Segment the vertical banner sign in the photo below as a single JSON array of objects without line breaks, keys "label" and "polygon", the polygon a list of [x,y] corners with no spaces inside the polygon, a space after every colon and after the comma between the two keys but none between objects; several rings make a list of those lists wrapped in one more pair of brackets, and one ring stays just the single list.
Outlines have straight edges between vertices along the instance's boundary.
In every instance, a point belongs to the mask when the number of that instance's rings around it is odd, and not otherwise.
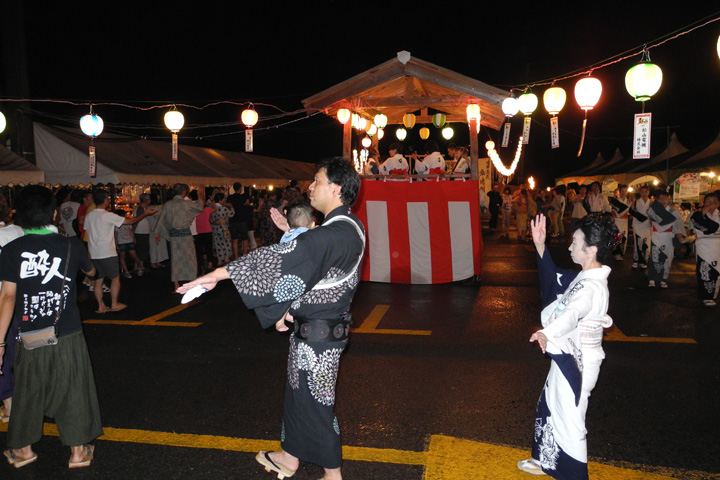
[{"label": "vertical banner sign", "polygon": [[523,139],[522,143],[526,146],[529,142],[529,140],[531,121],[531,117],[527,115],[524,119],[523,135]]},{"label": "vertical banner sign", "polygon": [[557,115],[550,118],[551,132],[551,148],[554,149],[559,148],[559,124]]},{"label": "vertical banner sign", "polygon": [[650,158],[650,145],[651,123],[651,113],[635,114],[634,125],[633,155],[633,159],[646,159]]},{"label": "vertical banner sign", "polygon": [[172,133],[172,160],[177,161],[178,159],[178,138],[177,133]]},{"label": "vertical banner sign", "polygon": [[251,129],[247,129],[245,132],[245,151],[248,152],[253,152],[253,134]]},{"label": "vertical banner sign", "polygon": [[504,148],[508,146],[509,144],[509,138],[511,127],[511,125],[509,121],[504,124],[504,128],[502,140],[502,145],[500,145]]},{"label": "vertical banner sign", "polygon": [[89,176],[93,178],[97,177],[96,176],[96,158],[95,147],[90,145],[89,150]]}]

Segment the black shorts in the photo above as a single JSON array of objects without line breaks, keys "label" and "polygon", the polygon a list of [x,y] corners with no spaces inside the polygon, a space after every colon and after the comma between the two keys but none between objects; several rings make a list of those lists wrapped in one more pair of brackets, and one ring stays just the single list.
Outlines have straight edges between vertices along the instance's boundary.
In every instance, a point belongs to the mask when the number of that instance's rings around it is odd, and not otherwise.
[{"label": "black shorts", "polygon": [[249,239],[247,223],[243,222],[229,222],[229,228],[231,239],[236,240],[247,240]]}]

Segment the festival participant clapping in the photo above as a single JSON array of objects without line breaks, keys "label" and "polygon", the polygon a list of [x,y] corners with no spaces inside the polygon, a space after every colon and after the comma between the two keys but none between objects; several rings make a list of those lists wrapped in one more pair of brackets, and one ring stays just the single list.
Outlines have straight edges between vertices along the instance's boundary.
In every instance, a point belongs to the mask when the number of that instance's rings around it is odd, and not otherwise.
[{"label": "festival participant clapping", "polygon": [[530,342],[537,342],[543,353],[547,353],[552,361],[549,373],[536,410],[532,458],[518,462],[518,469],[536,475],[546,474],[556,478],[588,479],[585,419],[590,393],[594,389],[604,355],[601,345],[603,329],[612,326],[612,320],[607,314],[609,299],[607,279],[611,269],[601,263],[617,243],[618,230],[610,217],[585,217],[579,222],[569,249],[572,260],[583,268],[581,272],[557,268],[545,248],[546,224],[543,214],[531,222],[532,237],[537,251],[543,309],[541,313],[542,328],[530,337]]}]

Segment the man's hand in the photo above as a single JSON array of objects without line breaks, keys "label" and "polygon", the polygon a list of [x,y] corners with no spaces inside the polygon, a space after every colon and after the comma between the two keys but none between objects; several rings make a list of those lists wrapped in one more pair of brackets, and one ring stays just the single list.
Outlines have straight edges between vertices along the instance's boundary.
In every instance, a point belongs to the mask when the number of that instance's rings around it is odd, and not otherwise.
[{"label": "man's hand", "polygon": [[287,322],[294,323],[294,317],[290,314],[289,313],[289,308],[288,310],[283,317],[277,322],[276,323],[275,327],[278,332],[285,332],[289,330],[289,327],[285,324],[286,320]]}]

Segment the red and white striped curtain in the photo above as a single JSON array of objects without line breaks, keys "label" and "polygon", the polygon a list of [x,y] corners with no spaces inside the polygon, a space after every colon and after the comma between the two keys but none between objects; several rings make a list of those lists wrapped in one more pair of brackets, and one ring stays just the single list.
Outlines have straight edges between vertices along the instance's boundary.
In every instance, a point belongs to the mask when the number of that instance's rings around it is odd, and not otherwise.
[{"label": "red and white striped curtain", "polygon": [[353,210],[365,226],[367,233],[366,251],[361,273],[361,280],[381,282],[423,284],[444,283],[462,280],[481,274],[482,243],[477,182],[449,181],[399,182],[363,180],[359,196]]}]

